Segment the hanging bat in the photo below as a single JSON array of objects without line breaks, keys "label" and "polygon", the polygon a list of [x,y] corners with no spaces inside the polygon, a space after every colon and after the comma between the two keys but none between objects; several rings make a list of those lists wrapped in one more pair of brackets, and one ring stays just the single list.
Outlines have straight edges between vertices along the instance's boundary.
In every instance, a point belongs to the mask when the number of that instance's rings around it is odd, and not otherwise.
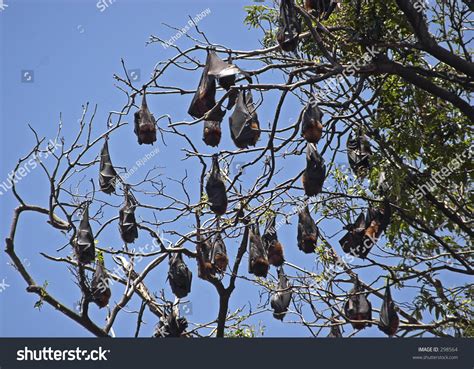
[{"label": "hanging bat", "polygon": [[191,290],[192,273],[184,262],[181,253],[173,253],[175,254],[170,254],[169,263],[168,279],[170,284],[171,289],[177,298],[182,298],[188,295]]},{"label": "hanging bat", "polygon": [[264,246],[267,251],[269,263],[277,267],[283,265],[284,261],[283,247],[279,241],[277,236],[276,229],[276,216],[272,216],[267,222],[264,233],[262,239]]},{"label": "hanging bat", "polygon": [[321,121],[322,121],[323,113],[316,104],[309,102],[305,108],[303,115],[302,122],[302,132],[301,134],[307,142],[316,144],[321,139],[323,127]]},{"label": "hanging bat", "polygon": [[368,326],[371,326],[371,323],[359,322],[362,321],[372,320],[372,308],[371,304],[367,299],[366,294],[363,293],[364,290],[357,278],[354,284],[354,288],[349,292],[349,297],[345,304],[344,308],[344,312],[347,318],[352,321],[351,324],[354,329],[363,329]]},{"label": "hanging bat", "polygon": [[363,245],[364,237],[366,226],[366,218],[364,214],[365,213],[361,213],[353,224],[349,224],[346,228],[348,231],[340,240],[339,242],[344,252],[363,259],[365,258],[370,250],[370,248],[363,249]]},{"label": "hanging bat", "polygon": [[135,214],[135,210],[137,205],[133,197],[129,193],[127,189],[125,192],[125,202],[124,206],[120,209],[119,214],[119,229],[122,240],[126,243],[134,243],[135,239],[138,238],[138,226],[136,220]]},{"label": "hanging bat", "polygon": [[316,17],[316,18],[325,20],[329,18],[329,17],[338,5],[338,1],[334,0],[305,0],[304,5],[305,9]]},{"label": "hanging bat", "polygon": [[203,140],[207,146],[215,147],[218,146],[220,142],[222,133],[221,128],[221,122],[219,121],[205,121],[204,124],[203,136]]},{"label": "hanging bat", "polygon": [[370,241],[372,245],[377,242],[377,241],[386,229],[390,222],[391,214],[391,208],[390,203],[386,200],[384,204],[383,208],[379,208],[375,209],[371,207],[368,208],[366,218],[366,228],[364,236],[368,243]]},{"label": "hanging bat", "polygon": [[215,269],[212,264],[211,259],[211,255],[212,247],[207,239],[199,238],[196,247],[196,252],[197,256],[196,256],[198,267],[198,277],[202,279],[206,280],[215,275]]},{"label": "hanging bat", "polygon": [[161,318],[154,334],[154,337],[159,338],[171,338],[182,337],[188,325],[187,319],[181,316],[180,318],[176,307],[172,307],[165,310],[167,310]]},{"label": "hanging bat", "polygon": [[108,194],[112,194],[115,190],[115,186],[117,178],[117,174],[112,164],[110,157],[108,145],[108,138],[106,138],[103,146],[101,152],[100,164],[99,181],[100,188],[104,193]]},{"label": "hanging bat", "polygon": [[330,338],[341,338],[342,336],[341,329],[340,331],[339,325],[332,325],[331,328],[330,332],[327,337]]},{"label": "hanging bat", "polygon": [[233,113],[229,119],[230,130],[231,132],[231,137],[235,145],[239,148],[247,148],[250,146],[255,146],[260,136],[260,127],[251,92],[243,90],[244,91],[239,91],[235,108]]},{"label": "hanging bat", "polygon": [[262,238],[261,240],[258,224],[253,224],[250,229],[249,236],[249,273],[253,274],[257,277],[262,277],[266,278],[269,269],[269,265],[267,253],[263,245]]},{"label": "hanging bat", "polygon": [[317,245],[317,240],[319,236],[319,231],[315,223],[310,214],[308,206],[306,206],[298,212],[298,229],[297,238],[298,248],[305,253],[314,253]]},{"label": "hanging bat", "polygon": [[372,155],[371,146],[367,136],[363,134],[360,129],[356,132],[352,132],[349,137],[346,144],[349,164],[352,170],[357,176],[361,177],[365,177],[370,169],[370,159]]},{"label": "hanging bat", "polygon": [[223,274],[227,268],[228,262],[228,258],[225,244],[224,243],[221,235],[218,231],[215,236],[212,242],[212,246],[211,253],[210,257],[211,263],[215,271]]},{"label": "hanging bat", "polygon": [[225,185],[223,180],[221,174],[218,162],[218,155],[214,154],[212,158],[212,168],[208,180],[206,184],[206,191],[210,205],[210,208],[215,214],[220,216],[226,213],[228,201],[227,198]]},{"label": "hanging bat", "polygon": [[283,321],[284,317],[286,314],[291,301],[292,295],[291,287],[285,274],[281,266],[278,270],[279,283],[278,284],[278,291],[273,294],[271,298],[271,306],[274,312],[273,313],[274,318]]},{"label": "hanging bat", "polygon": [[279,26],[278,31],[276,37],[278,43],[283,51],[288,52],[294,52],[298,46],[299,36],[301,32],[301,22],[297,15],[297,13],[294,0],[281,0],[280,5]]},{"label": "hanging bat", "polygon": [[[226,62],[219,58],[214,51],[210,50],[210,66],[208,74],[217,78],[219,85],[227,91],[229,91],[231,87],[235,85],[238,73],[242,75],[251,83],[250,75],[233,64],[230,55],[229,58],[229,62]],[[238,94],[238,90],[233,90],[229,93],[228,100],[228,104],[227,109],[231,109],[234,105]]]},{"label": "hanging bat", "polygon": [[306,158],[307,165],[302,177],[303,186],[306,196],[315,196],[319,194],[322,190],[323,185],[325,180],[326,172],[326,168],[324,160],[320,154],[318,153],[315,145],[311,143],[307,143]]},{"label": "hanging bat", "polygon": [[387,280],[386,289],[381,309],[380,311],[379,324],[378,326],[380,330],[389,336],[394,336],[398,330],[399,322],[399,318],[396,309],[395,305],[392,299],[388,279]]},{"label": "hanging bat", "polygon": [[135,126],[134,131],[137,136],[139,144],[153,144],[156,140],[156,134],[157,132],[155,119],[152,113],[149,111],[146,100],[146,92],[144,88],[141,108],[135,113],[134,118],[134,124]]},{"label": "hanging bat", "polygon": [[96,267],[91,284],[91,292],[92,300],[100,309],[108,305],[111,296],[111,292],[108,281],[108,276],[105,268],[103,259],[98,258],[96,263]]},{"label": "hanging bat", "polygon": [[75,252],[78,262],[84,264],[89,264],[95,260],[95,242],[91,227],[89,221],[89,203],[85,203],[84,207],[81,220],[78,228],[76,237],[75,242]]},{"label": "hanging bat", "polygon": [[225,113],[220,107],[216,107],[216,102],[215,98],[216,92],[216,76],[209,73],[212,70],[215,74],[220,75],[225,86],[232,81],[229,81],[230,76],[219,74],[224,71],[220,68],[224,67],[219,61],[227,65],[229,65],[218,58],[214,51],[208,51],[206,62],[198,87],[188,110],[188,114],[197,119],[202,119],[207,113],[206,120],[215,121],[221,121]]}]

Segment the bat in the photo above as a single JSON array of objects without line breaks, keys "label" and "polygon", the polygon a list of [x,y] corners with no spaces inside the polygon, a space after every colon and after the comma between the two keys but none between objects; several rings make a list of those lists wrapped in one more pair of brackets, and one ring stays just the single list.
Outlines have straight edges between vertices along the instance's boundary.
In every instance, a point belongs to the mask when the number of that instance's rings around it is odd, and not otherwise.
[{"label": "bat", "polygon": [[[216,121],[220,122],[225,114],[220,107],[216,107],[216,102],[215,98],[216,92],[216,75],[221,76],[222,83],[227,86],[230,82],[230,76],[224,73],[225,66],[222,63],[229,65],[218,58],[214,51],[210,50],[207,54],[206,63],[204,67],[198,87],[194,95],[187,113],[197,119],[205,118],[205,120]],[[215,75],[210,75],[211,70]],[[227,69],[229,72],[231,69]]]},{"label": "bat", "polygon": [[183,336],[183,334],[188,326],[187,320],[183,317],[179,317],[178,313],[174,307],[166,309],[166,310],[160,320],[154,334],[155,338],[174,338]]},{"label": "bat", "polygon": [[225,185],[223,180],[221,174],[218,162],[218,155],[214,154],[212,158],[212,168],[208,180],[206,184],[206,191],[210,205],[210,209],[217,215],[222,215],[226,213],[228,201],[227,198]]},{"label": "bat", "polygon": [[316,17],[325,20],[329,18],[329,17],[338,5],[338,1],[334,0],[305,0],[304,5],[305,9]]},{"label": "bat", "polygon": [[332,325],[331,328],[330,332],[327,337],[330,338],[341,338],[342,336],[341,329],[340,331],[339,325]]},{"label": "bat", "polygon": [[292,295],[291,287],[285,274],[281,266],[278,270],[279,283],[278,284],[278,290],[272,295],[271,300],[271,306],[273,310],[273,314],[274,318],[283,321],[284,317],[286,314],[291,301]]},{"label": "bat", "polygon": [[369,207],[366,214],[362,213],[359,215],[354,224],[351,224],[346,227],[348,231],[339,242],[345,252],[362,259],[366,258],[373,246],[375,244],[387,227],[390,221],[391,213],[390,203],[386,201],[382,209],[376,209]]},{"label": "bat", "polygon": [[392,299],[389,285],[389,281],[387,280],[386,290],[384,296],[379,318],[379,324],[378,326],[380,330],[389,336],[393,336],[396,334],[399,324],[399,318],[396,309],[395,305]]},{"label": "bat", "polygon": [[262,237],[263,245],[267,251],[269,263],[277,267],[282,266],[285,260],[284,258],[283,247],[279,241],[277,236],[276,227],[276,216],[272,216],[267,222],[264,233]]},{"label": "bat", "polygon": [[315,223],[310,214],[308,206],[306,206],[298,212],[298,229],[297,238],[298,248],[305,253],[314,253],[317,245],[317,240],[319,236],[319,231]]},{"label": "bat", "polygon": [[346,228],[348,231],[340,240],[339,242],[344,252],[363,259],[365,258],[370,250],[370,248],[363,249],[363,244],[366,225],[366,218],[364,214],[365,213],[361,213],[353,224],[349,224]]},{"label": "bat", "polygon": [[306,167],[302,177],[303,186],[306,196],[315,196],[319,194],[322,190],[323,185],[325,180],[326,172],[326,168],[324,160],[321,155],[317,151],[316,146],[312,143],[308,143],[306,153]]},{"label": "bat", "polygon": [[278,43],[281,49],[286,52],[294,52],[298,46],[299,36],[301,32],[301,20],[298,18],[294,0],[281,0],[280,4],[279,25],[276,37]]},{"label": "bat", "polygon": [[116,172],[111,161],[109,152],[108,143],[108,139],[106,138],[103,146],[101,152],[100,165],[99,178],[99,182],[100,188],[103,192],[107,194],[111,194],[115,191],[115,187],[117,176]]},{"label": "bat", "polygon": [[210,260],[214,270],[222,274],[224,273],[227,267],[228,263],[228,258],[225,244],[224,243],[221,235],[218,231],[215,236],[212,242],[212,247],[211,251]]},{"label": "bat", "polygon": [[365,177],[370,169],[370,159],[372,155],[371,146],[367,136],[362,133],[360,129],[356,132],[352,132],[349,137],[346,144],[349,165],[354,173],[355,174],[360,177]]},{"label": "bat", "polygon": [[215,275],[215,269],[212,264],[211,260],[211,256],[212,246],[208,243],[210,241],[199,238],[196,247],[196,252],[197,256],[196,256],[198,267],[198,277],[202,279],[206,280]]},{"label": "bat", "polygon": [[156,121],[152,113],[149,111],[146,100],[146,92],[144,88],[141,108],[134,114],[134,131],[137,136],[139,144],[152,144],[157,140],[156,135],[157,131],[156,126]]},{"label": "bat", "polygon": [[184,262],[181,253],[173,253],[175,254],[170,254],[169,263],[168,279],[170,284],[171,289],[177,298],[182,298],[188,295],[191,290],[192,273]]},{"label": "bat", "polygon": [[354,288],[349,292],[349,297],[344,306],[344,312],[347,318],[352,321],[351,324],[354,329],[363,329],[368,326],[371,326],[371,323],[362,322],[368,320],[372,320],[372,307],[370,301],[367,300],[366,294],[363,294],[364,290],[357,278],[354,284]]},{"label": "bat", "polygon": [[[219,85],[227,91],[229,91],[231,87],[235,85],[238,73],[242,75],[251,83],[251,79],[249,74],[242,70],[232,63],[231,57],[229,57],[229,62],[226,62],[219,58],[213,50],[209,51],[210,55],[210,65],[209,69],[208,74],[217,78]],[[234,105],[237,97],[238,90],[232,90],[229,94],[228,100],[228,104],[227,109],[231,109]]]},{"label": "bat", "polygon": [[95,260],[95,242],[93,234],[92,229],[89,222],[89,203],[85,203],[83,211],[82,216],[78,229],[75,241],[75,252],[78,262],[84,264],[89,264]]},{"label": "bat", "polygon": [[126,243],[134,243],[135,239],[138,238],[138,226],[136,220],[135,214],[135,210],[137,205],[133,197],[129,193],[127,189],[125,192],[125,202],[124,206],[120,209],[119,214],[119,229],[122,240]]},{"label": "bat", "polygon": [[242,149],[251,146],[255,146],[260,136],[260,127],[251,92],[243,90],[244,91],[239,91],[236,104],[233,112],[229,120],[231,135],[232,140],[237,147]]},{"label": "bat", "polygon": [[219,121],[205,121],[204,124],[203,136],[203,140],[207,146],[215,147],[218,146],[220,142],[222,133],[221,128],[221,122]]},{"label": "bat", "polygon": [[249,236],[250,241],[249,244],[249,273],[253,274],[257,277],[262,277],[266,278],[269,269],[269,265],[267,253],[262,241],[260,234],[259,228],[257,224],[253,224],[250,229]]},{"label": "bat", "polygon": [[103,259],[98,258],[96,263],[96,267],[91,284],[91,292],[92,300],[100,309],[108,305],[111,296],[111,292],[108,281],[108,276],[105,268]]},{"label": "bat", "polygon": [[301,134],[307,142],[316,144],[321,139],[323,127],[321,121],[322,121],[323,113],[316,104],[308,103],[304,110],[302,121],[302,130]]}]

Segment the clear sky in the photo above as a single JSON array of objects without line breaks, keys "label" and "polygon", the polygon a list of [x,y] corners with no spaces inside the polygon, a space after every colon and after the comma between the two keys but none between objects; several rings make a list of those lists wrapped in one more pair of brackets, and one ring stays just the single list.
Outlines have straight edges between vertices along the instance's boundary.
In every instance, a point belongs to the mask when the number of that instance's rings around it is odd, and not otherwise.
[{"label": "clear sky", "polygon": [[[108,111],[121,109],[125,102],[123,93],[115,88],[114,73],[123,75],[120,61],[123,57],[128,70],[140,70],[142,83],[150,75],[156,62],[173,55],[173,51],[158,44],[144,45],[152,33],[169,39],[177,32],[161,25],[165,23],[181,28],[187,24],[188,15],[194,16],[209,8],[211,13],[198,24],[211,41],[242,50],[259,47],[258,32],[246,28],[242,22],[245,16],[244,5],[251,5],[251,1],[230,0],[148,1],[117,0],[102,11],[95,0],[68,1],[38,0],[32,1],[4,0],[8,6],[0,14],[1,121],[0,182],[7,179],[8,173],[14,168],[17,158],[26,154],[34,143],[28,124],[36,128],[41,136],[54,137],[61,112],[66,136],[76,130],[84,102],[98,106],[95,134],[103,131]],[[0,254],[0,281],[9,285],[0,295],[0,336],[90,336],[85,330],[45,305],[40,312],[32,307],[38,296],[26,293],[25,283],[9,264],[5,252]],[[80,298],[79,290],[65,265],[52,263],[39,256],[39,250],[55,255],[55,249],[64,244],[66,237],[53,233],[42,216],[27,216],[20,225],[17,241],[18,252],[38,283],[49,282],[48,289],[64,303],[72,304]],[[187,260],[194,273],[193,289],[189,297],[193,304],[190,320],[200,322],[209,321],[217,316],[217,294],[210,284],[198,279],[194,261]],[[111,158],[117,166],[129,166],[152,150],[152,146],[138,146],[130,124],[111,139]],[[175,167],[176,158],[184,156],[170,139],[167,149],[158,142],[160,153],[152,159],[162,174],[176,173],[178,177],[184,176],[184,168],[188,168],[190,177],[200,175],[196,163],[186,162]],[[169,114],[176,120],[190,119],[186,113],[191,96],[172,96],[161,99],[152,97],[148,102],[155,115]],[[40,170],[36,170],[22,180],[18,187],[29,203],[45,205],[45,194],[48,189]],[[303,327],[274,320],[269,311],[250,321],[254,324],[261,320],[266,329],[265,336],[308,336],[308,331]],[[296,219],[279,235],[286,247],[287,261],[315,269],[314,256],[303,255],[296,247]],[[231,310],[250,302],[254,309],[259,301],[258,288],[247,281],[239,281],[231,300]],[[0,197],[1,217],[0,235],[3,241],[9,229],[13,208],[17,205],[9,191]],[[156,293],[164,287],[168,298],[172,298],[165,275],[167,268],[166,262],[146,279],[147,285]],[[131,336],[135,328],[135,314],[121,312],[115,327],[116,336]],[[189,89],[196,87],[201,72],[174,73],[166,80]],[[259,111],[260,122],[265,126],[273,116],[275,103],[271,92]],[[281,120],[284,124],[294,121],[302,106],[293,99],[293,105],[287,104]],[[147,313],[143,335],[150,336],[157,321]],[[116,232],[104,234],[103,243],[119,244]],[[105,310],[100,311],[94,306],[91,314],[101,325],[105,318]],[[201,127],[192,132],[201,149],[214,152],[201,144]],[[362,332],[362,336],[381,336],[376,326]],[[227,244],[232,261],[238,244],[237,239]],[[182,37],[175,43],[182,48],[192,44]],[[330,226],[323,230],[331,236],[339,230]],[[114,299],[118,298],[123,286],[114,286]],[[247,259],[241,265],[241,273],[246,275]],[[293,169],[286,165],[284,174],[289,177]],[[146,173],[145,169],[136,176],[136,182]],[[220,148],[231,144],[227,137]],[[336,244],[342,233],[333,239]],[[129,310],[138,309],[133,303]],[[68,248],[61,255],[68,255]],[[400,296],[394,291],[395,300]],[[132,122],[132,114],[126,120]]]}]

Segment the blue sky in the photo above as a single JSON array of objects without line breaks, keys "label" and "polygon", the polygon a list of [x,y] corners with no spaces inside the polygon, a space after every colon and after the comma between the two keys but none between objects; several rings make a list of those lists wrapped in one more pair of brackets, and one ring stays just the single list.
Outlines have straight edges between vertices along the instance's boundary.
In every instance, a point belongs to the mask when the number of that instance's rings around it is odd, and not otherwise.
[{"label": "blue sky", "polygon": [[[145,46],[145,42],[152,33],[169,40],[177,31],[162,26],[163,22],[181,28],[187,24],[188,15],[194,16],[209,8],[211,13],[198,24],[211,41],[242,50],[259,47],[258,33],[242,24],[245,14],[243,7],[252,1],[145,1],[117,0],[103,11],[98,8],[96,0],[68,1],[5,1],[8,6],[0,15],[1,51],[0,61],[1,111],[1,183],[15,166],[17,158],[27,153],[34,143],[28,124],[34,127],[42,137],[54,137],[61,112],[66,137],[70,139],[76,128],[85,102],[98,106],[94,134],[104,131],[108,111],[120,109],[125,103],[124,94],[115,87],[114,73],[122,75],[121,58],[125,61],[128,70],[140,70],[141,81],[136,81],[136,86],[148,79],[157,61],[171,57],[175,52],[158,44]],[[5,281],[10,287],[0,293],[0,336],[90,336],[81,327],[45,305],[41,311],[32,308],[38,297],[25,292],[25,283],[8,263],[6,253],[0,254],[0,282]],[[17,241],[18,252],[38,283],[49,282],[48,289],[63,302],[71,305],[81,297],[66,266],[47,261],[39,255],[40,250],[55,256],[55,250],[66,242],[63,235],[51,232],[42,216],[27,215],[20,225]],[[183,177],[186,168],[191,179],[200,175],[200,168],[189,161],[183,163],[176,158],[183,158],[181,141],[169,137],[166,148],[158,141],[159,154],[152,159],[159,172]],[[138,145],[131,125],[126,125],[109,142],[114,165],[129,167],[155,148]],[[194,261],[187,261],[194,273],[193,288],[190,296],[193,312],[189,319],[198,322],[209,321],[217,315],[217,294],[211,285],[198,279]],[[169,113],[175,121],[190,119],[186,112],[192,96],[166,96],[147,100],[155,117]],[[18,186],[28,203],[45,205],[45,194],[49,188],[38,168],[23,179]],[[285,227],[280,236],[286,248],[287,261],[315,269],[315,257],[302,254],[296,247],[296,222],[293,218],[291,226]],[[308,336],[307,329],[294,324],[285,324],[273,319],[269,311],[250,321],[256,325],[260,319],[265,327],[265,336]],[[247,281],[239,280],[231,301],[231,310],[249,302],[255,307],[259,302],[258,288]],[[0,235],[3,240],[9,229],[12,212],[17,203],[9,192],[0,197],[1,217]],[[192,88],[196,87],[201,71],[182,73],[171,73],[161,82]],[[164,288],[168,298],[172,298],[166,279],[167,262],[146,278],[147,285],[156,292]],[[135,328],[135,314],[123,312],[118,317],[115,329],[117,336],[131,336]],[[277,94],[267,93],[258,114],[263,127],[273,118]],[[302,107],[294,98],[284,109],[281,120],[285,125],[294,121]],[[118,231],[112,229],[99,239],[101,246],[119,245]],[[189,130],[201,149],[210,154],[214,151],[201,143],[201,126]],[[156,320],[148,313],[142,335],[151,336]],[[284,176],[289,177],[301,169],[290,162],[284,165]],[[92,315],[101,326],[104,322],[105,312],[92,307]],[[376,326],[362,332],[360,336],[381,336]],[[238,240],[227,243],[227,247],[232,260],[238,245]],[[329,224],[324,230],[330,236],[340,229]],[[175,43],[183,48],[192,44],[182,37]],[[132,181],[139,181],[147,171],[140,169]],[[114,297],[118,298],[122,286],[113,286]],[[227,136],[219,148],[223,149],[232,142]],[[246,275],[247,259],[241,265],[241,273]],[[136,246],[148,241],[143,233]],[[191,226],[182,224],[177,226],[182,232]],[[135,311],[139,306],[133,302],[128,308]],[[65,256],[70,251],[67,247],[60,255]],[[118,206],[121,202],[118,197],[113,199]],[[205,53],[201,51],[201,61],[205,60]],[[194,201],[199,194],[193,189]],[[380,301],[375,301],[374,307],[380,307]],[[125,120],[132,123],[131,114]],[[392,293],[397,300],[399,291]],[[149,201],[140,194],[139,199]],[[335,243],[342,234],[334,238]]]}]

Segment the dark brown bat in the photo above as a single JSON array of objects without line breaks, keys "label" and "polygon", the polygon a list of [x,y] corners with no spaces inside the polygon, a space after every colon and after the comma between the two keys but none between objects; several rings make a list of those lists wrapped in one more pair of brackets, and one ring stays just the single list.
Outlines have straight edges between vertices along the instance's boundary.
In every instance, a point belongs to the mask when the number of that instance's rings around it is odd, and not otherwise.
[{"label": "dark brown bat", "polygon": [[347,318],[352,321],[351,324],[354,329],[363,329],[368,326],[371,326],[371,323],[366,323],[362,321],[372,320],[372,307],[370,301],[367,300],[366,294],[364,294],[364,288],[360,284],[357,278],[354,284],[354,288],[349,292],[349,297],[345,304],[344,308],[344,312]]},{"label": "dark brown bat", "polygon": [[164,315],[160,319],[159,323],[154,333],[154,337],[159,338],[171,338],[182,337],[188,325],[187,319],[183,317],[179,317],[174,307],[164,309]]},{"label": "dark brown bat", "polygon": [[219,121],[205,121],[204,124],[203,136],[203,140],[208,146],[215,147],[219,145],[221,138],[222,133],[221,128],[221,122]]},{"label": "dark brown bat", "polygon": [[253,274],[257,277],[262,277],[266,278],[269,268],[268,256],[265,248],[261,239],[258,224],[253,224],[250,229],[249,236],[249,273]]},{"label": "dark brown bat", "polygon": [[308,143],[306,153],[306,168],[303,174],[302,179],[304,191],[307,196],[315,196],[319,194],[322,190],[326,175],[326,168],[324,160],[317,150],[315,145],[311,143]]},{"label": "dark brown bat", "polygon": [[117,178],[117,174],[115,170],[111,161],[109,152],[108,143],[108,138],[106,138],[103,146],[101,152],[100,164],[99,181],[100,188],[104,193],[109,194],[115,192],[115,187]]},{"label": "dark brown bat", "polygon": [[370,169],[370,159],[372,155],[371,146],[367,136],[363,134],[360,129],[356,132],[352,132],[349,137],[346,144],[349,164],[352,170],[357,176],[361,177],[365,177]]},{"label": "dark brown bat", "polygon": [[363,259],[367,257],[373,246],[378,240],[387,227],[390,221],[391,212],[390,203],[386,200],[382,209],[376,209],[369,207],[366,213],[367,214],[361,213],[353,224],[349,224],[346,228],[348,231],[339,242],[345,252]]},{"label": "dark brown bat", "polygon": [[348,231],[340,240],[339,242],[344,251],[345,252],[354,256],[362,258],[365,258],[370,250],[370,248],[363,248],[363,244],[366,225],[366,221],[364,213],[361,213],[353,224],[349,224],[346,228]]},{"label": "dark brown bat", "polygon": [[273,314],[274,318],[283,321],[284,317],[286,314],[291,301],[292,295],[291,285],[290,285],[287,277],[284,272],[281,266],[278,271],[279,282],[277,288],[278,290],[272,295],[271,300],[271,306],[273,310]]},{"label": "dark brown bat", "polygon": [[389,281],[387,279],[386,291],[383,299],[383,303],[380,311],[379,322],[378,326],[380,330],[389,336],[394,336],[398,330],[399,322],[399,318],[396,309],[395,305],[392,299],[389,285]]},{"label": "dark brown bat", "polygon": [[283,265],[285,260],[284,258],[283,247],[279,241],[277,236],[276,227],[276,216],[272,216],[267,222],[264,233],[262,237],[263,244],[267,251],[269,263],[277,267]]},{"label": "dark brown bat", "polygon": [[298,248],[305,253],[314,253],[317,245],[317,240],[319,236],[319,231],[315,223],[310,214],[308,206],[306,206],[298,212],[298,229],[297,238]]},{"label": "dark brown bat", "polygon": [[279,25],[277,35],[276,34],[277,41],[283,51],[290,52],[294,52],[298,46],[299,36],[301,32],[301,21],[297,14],[294,0],[281,0],[280,5]]},{"label": "dark brown bat", "polygon": [[228,258],[225,244],[224,243],[221,235],[218,231],[215,236],[212,242],[212,246],[210,258],[212,266],[216,272],[223,274],[227,268],[228,262]]},{"label": "dark brown bat", "polygon": [[301,134],[307,142],[312,143],[318,143],[322,135],[322,131],[323,127],[322,122],[323,113],[316,104],[309,102],[305,108],[303,115],[302,122],[302,132]]},{"label": "dark brown bat", "polygon": [[198,267],[198,277],[202,279],[206,280],[215,275],[215,269],[211,261],[211,255],[212,247],[209,242],[210,241],[200,238],[196,246],[196,252],[197,256],[196,256]]},{"label": "dark brown bat", "polygon": [[[190,106],[188,110],[188,114],[197,119],[203,118],[207,113],[206,120],[215,121],[221,121],[225,113],[220,107],[216,107],[216,102],[215,98],[216,92],[216,74],[221,75],[224,85],[231,82],[228,75],[225,76],[219,73],[223,72],[222,68],[226,69],[224,65],[219,62],[227,64],[218,58],[214,51],[208,51],[208,52],[205,66],[200,79],[199,85],[193,98]],[[213,75],[209,74],[211,70],[215,74]]]},{"label": "dark brown bat", "polygon": [[84,264],[88,264],[95,260],[95,242],[93,234],[92,229],[89,222],[89,203],[87,202],[84,206],[81,220],[78,228],[76,237],[75,242],[75,252],[78,262]]},{"label": "dark brown bat", "polygon": [[260,127],[255,107],[253,101],[251,92],[243,90],[245,91],[239,91],[235,108],[233,113],[229,119],[231,135],[232,140],[238,148],[247,148],[250,146],[255,146],[260,136]]},{"label": "dark brown bat", "polygon": [[96,267],[91,284],[91,292],[92,300],[100,309],[108,305],[111,295],[111,291],[109,287],[108,276],[102,259],[98,258],[96,263]]},{"label": "dark brown bat", "polygon": [[182,298],[188,295],[191,290],[192,277],[192,273],[184,262],[181,253],[173,253],[175,254],[170,254],[169,263],[168,279],[170,284],[171,289],[177,298]]},{"label": "dark brown bat", "polygon": [[210,205],[210,209],[217,215],[222,215],[226,213],[227,207],[228,202],[226,192],[225,184],[222,178],[218,162],[218,155],[214,154],[212,158],[212,168],[208,179],[206,185],[206,191]]},{"label": "dark brown bat", "polygon": [[331,328],[330,332],[327,337],[330,338],[341,338],[342,336],[342,334],[339,325],[332,325]]},{"label": "dark brown bat", "polygon": [[127,189],[125,192],[125,202],[124,206],[120,209],[119,214],[119,229],[122,240],[126,243],[133,243],[138,236],[138,226],[136,220],[135,214],[135,210],[137,205],[133,197],[129,193]]},{"label": "dark brown bat", "polygon": [[152,113],[149,111],[146,100],[146,92],[144,88],[141,108],[135,113],[134,118],[134,131],[137,136],[139,144],[152,144],[157,140],[156,135],[157,131],[156,126],[156,121]]},{"label": "dark brown bat", "polygon": [[325,20],[329,18],[329,17],[335,9],[339,2],[335,0],[305,0],[304,5],[305,9],[316,17]]}]

